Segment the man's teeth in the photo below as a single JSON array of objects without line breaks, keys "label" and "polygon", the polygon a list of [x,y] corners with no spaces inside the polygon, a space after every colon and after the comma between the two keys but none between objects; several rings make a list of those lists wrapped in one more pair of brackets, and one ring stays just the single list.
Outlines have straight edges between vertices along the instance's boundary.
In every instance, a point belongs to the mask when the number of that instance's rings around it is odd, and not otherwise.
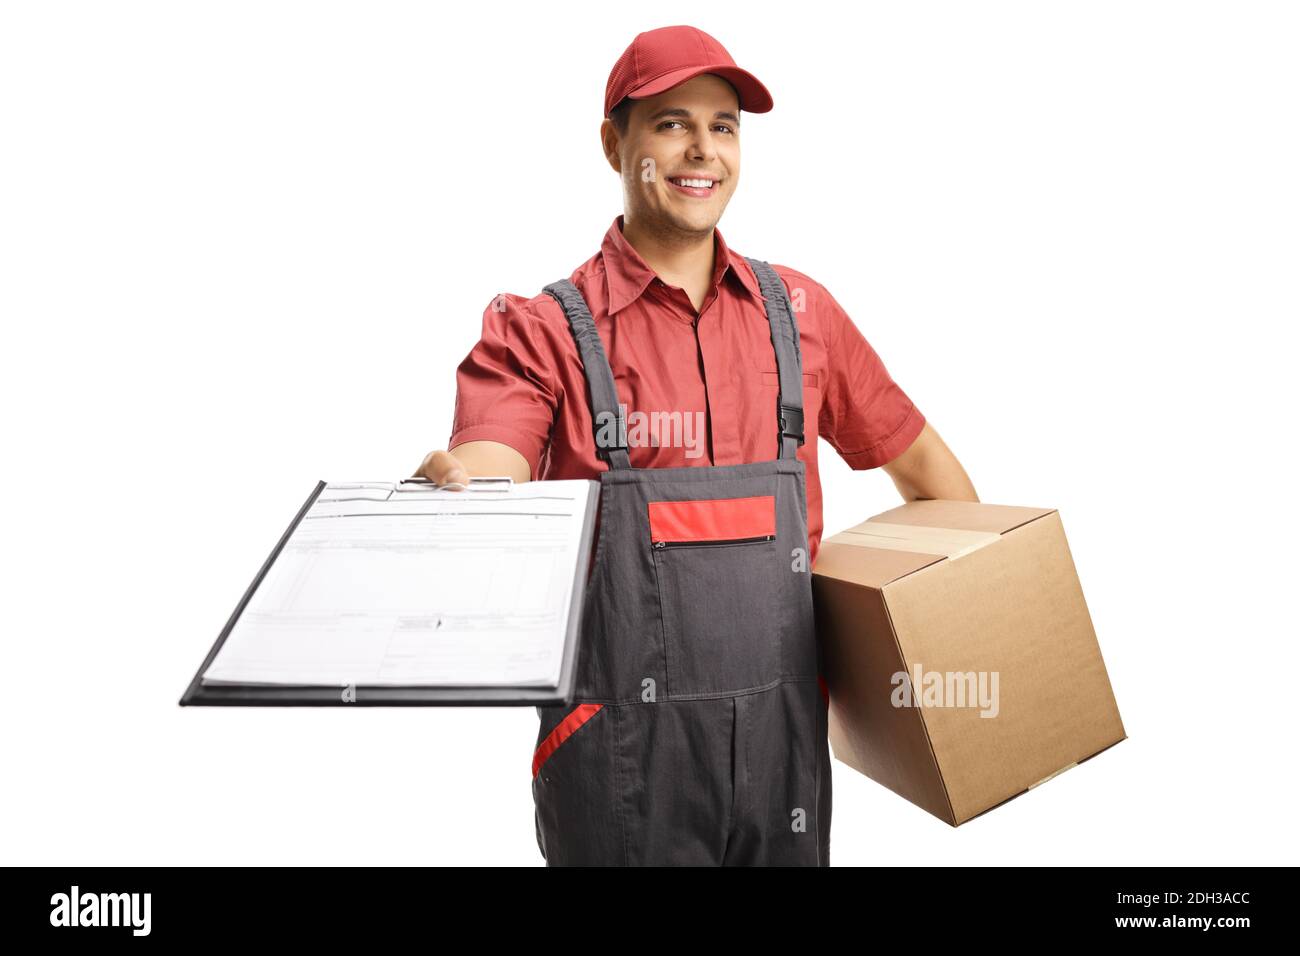
[{"label": "man's teeth", "polygon": [[670,181],[683,186],[698,188],[710,188],[714,185],[714,180],[704,179],[683,179],[677,178]]}]

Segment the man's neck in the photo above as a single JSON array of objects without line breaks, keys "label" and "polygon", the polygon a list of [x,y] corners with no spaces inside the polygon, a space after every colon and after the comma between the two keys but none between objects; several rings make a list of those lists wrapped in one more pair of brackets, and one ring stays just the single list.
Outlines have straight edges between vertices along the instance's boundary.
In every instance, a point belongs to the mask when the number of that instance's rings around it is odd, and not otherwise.
[{"label": "man's neck", "polygon": [[642,227],[640,221],[629,219],[625,213],[623,224],[623,236],[647,264],[666,285],[683,288],[698,312],[709,287],[715,266],[716,248],[713,229],[705,236],[689,236],[679,233],[667,234]]}]

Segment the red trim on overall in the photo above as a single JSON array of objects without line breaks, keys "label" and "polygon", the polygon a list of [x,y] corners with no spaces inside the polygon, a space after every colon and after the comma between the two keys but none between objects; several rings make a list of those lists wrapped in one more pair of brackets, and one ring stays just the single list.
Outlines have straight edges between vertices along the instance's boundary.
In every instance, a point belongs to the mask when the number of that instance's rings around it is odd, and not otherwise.
[{"label": "red trim on overall", "polygon": [[775,496],[768,495],[742,498],[680,501],[652,501],[648,503],[651,541],[708,541],[776,535]]},{"label": "red trim on overall", "polygon": [[819,672],[818,677],[818,684],[821,691],[822,695],[828,705],[830,697],[828,686],[823,676]]},{"label": "red trim on overall", "polygon": [[570,736],[604,706],[598,702],[578,705],[560,721],[535,750],[532,767],[532,773],[535,778],[546,759]]}]

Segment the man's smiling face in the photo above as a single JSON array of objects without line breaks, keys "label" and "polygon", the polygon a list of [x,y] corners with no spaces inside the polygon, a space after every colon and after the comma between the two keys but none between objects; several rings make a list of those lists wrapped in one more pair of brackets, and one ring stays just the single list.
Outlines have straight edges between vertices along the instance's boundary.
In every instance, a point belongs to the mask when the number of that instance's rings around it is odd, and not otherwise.
[{"label": "man's smiling face", "polygon": [[736,187],[740,170],[739,101],[733,86],[714,74],[703,74],[651,98],[632,101],[626,134],[621,135],[608,119],[601,127],[606,156],[623,178],[626,214],[659,232],[694,237],[709,236],[720,219]]}]

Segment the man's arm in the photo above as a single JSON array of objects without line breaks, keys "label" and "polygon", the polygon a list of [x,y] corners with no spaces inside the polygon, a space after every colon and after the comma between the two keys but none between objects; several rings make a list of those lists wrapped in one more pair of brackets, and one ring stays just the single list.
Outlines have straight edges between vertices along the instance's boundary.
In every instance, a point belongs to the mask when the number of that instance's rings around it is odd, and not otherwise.
[{"label": "man's arm", "polygon": [[928,421],[912,444],[900,455],[881,467],[891,477],[904,500],[927,499],[953,499],[979,502],[979,498],[967,474],[958,460]]},{"label": "man's arm", "polygon": [[[441,486],[453,482],[463,485],[472,477],[509,475],[517,484],[537,479],[554,424],[561,388],[558,371],[562,362],[556,339],[570,343],[572,338],[557,302],[543,292],[535,302],[509,293],[499,293],[484,309],[480,339],[457,367],[455,405],[448,449],[428,453],[415,473]],[[546,319],[536,309],[550,309]]]},{"label": "man's arm", "polygon": [[413,476],[427,478],[440,486],[452,482],[464,485],[473,476],[511,476],[517,484],[531,480],[531,470],[527,459],[515,449],[503,443],[487,440],[475,440],[455,445],[450,451],[436,450],[427,454]]}]

